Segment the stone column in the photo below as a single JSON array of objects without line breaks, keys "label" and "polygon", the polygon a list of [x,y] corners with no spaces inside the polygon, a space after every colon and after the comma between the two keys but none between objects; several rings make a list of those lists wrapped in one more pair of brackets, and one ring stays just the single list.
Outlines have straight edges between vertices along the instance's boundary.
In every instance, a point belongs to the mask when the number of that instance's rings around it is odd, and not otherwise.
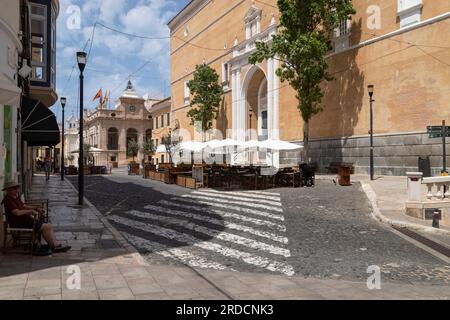
[{"label": "stone column", "polygon": [[278,77],[276,74],[276,72],[279,66],[279,60],[278,62],[277,57],[276,55],[273,61],[273,136],[271,136],[275,139],[279,139],[280,138],[279,127],[279,86],[280,82]]},{"label": "stone column", "polygon": [[[141,132],[138,132],[138,142],[141,149],[142,147],[144,142],[144,138],[145,130],[143,134],[142,130],[144,129],[141,129]],[[139,150],[137,158],[139,163],[140,163],[144,156],[141,151],[142,150]]]},{"label": "stone column", "polygon": [[237,121],[237,85],[236,87],[237,81],[237,72],[239,71],[232,71],[232,121],[232,139],[236,139]]},{"label": "stone column", "polygon": [[118,158],[119,156],[119,161],[125,162],[127,158],[126,152],[127,153],[126,147],[127,143],[126,138],[127,138],[126,134],[126,130],[125,128],[121,128],[120,130],[119,139],[119,148],[120,152]]},{"label": "stone column", "polygon": [[274,84],[274,76],[273,59],[268,59],[267,62],[267,73],[268,77],[267,81],[268,81],[267,91],[268,89],[267,98],[268,121],[268,137],[270,140],[273,136],[273,104],[274,90],[273,92]]}]

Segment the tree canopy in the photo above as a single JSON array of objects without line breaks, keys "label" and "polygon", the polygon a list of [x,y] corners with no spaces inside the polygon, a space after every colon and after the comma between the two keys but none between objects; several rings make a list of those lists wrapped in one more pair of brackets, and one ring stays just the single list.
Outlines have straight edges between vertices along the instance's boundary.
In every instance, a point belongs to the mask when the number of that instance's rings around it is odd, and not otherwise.
[{"label": "tree canopy", "polygon": [[341,21],[349,20],[355,12],[353,8],[352,0],[278,0],[278,6],[281,15],[277,34],[273,35],[271,43],[257,42],[255,51],[248,60],[253,64],[260,63],[265,59],[272,58],[279,59],[281,63],[276,72],[282,82],[287,81],[296,92],[296,97],[298,101],[298,108],[305,123],[304,138],[306,147],[309,139],[309,122],[313,116],[323,111],[322,100],[324,95],[321,85],[324,81],[330,81],[334,79],[328,71],[328,65],[326,59],[327,54],[333,49],[332,37],[334,29],[339,26]]},{"label": "tree canopy", "polygon": [[222,86],[219,82],[219,76],[215,70],[206,64],[196,65],[196,70],[193,79],[188,82],[188,87],[193,98],[190,104],[192,108],[188,111],[187,115],[191,120],[192,125],[199,122],[201,123],[202,132],[205,132],[212,128],[213,120],[217,118],[221,101],[222,100],[223,90]]}]

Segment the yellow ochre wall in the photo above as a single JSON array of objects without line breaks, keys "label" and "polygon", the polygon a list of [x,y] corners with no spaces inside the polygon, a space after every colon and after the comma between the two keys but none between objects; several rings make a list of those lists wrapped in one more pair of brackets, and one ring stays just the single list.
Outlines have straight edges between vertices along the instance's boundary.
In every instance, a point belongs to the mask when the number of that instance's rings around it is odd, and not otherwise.
[{"label": "yellow ochre wall", "polygon": [[[328,59],[331,73],[336,77],[336,81],[323,85],[326,93],[323,101],[324,111],[311,120],[311,139],[367,135],[369,127],[369,109],[367,85],[375,85],[375,134],[424,131],[427,125],[438,124],[444,119],[450,120],[450,41],[450,19],[447,19],[337,54],[331,54]],[[171,86],[173,119],[178,119],[181,128],[193,130],[186,113],[190,107],[184,107],[184,82],[190,80],[196,65],[206,61],[222,75],[221,63],[232,58],[231,50],[236,37],[239,43],[245,41],[245,28],[244,17],[254,2],[250,0],[207,1],[207,5],[171,32]],[[400,24],[397,15],[397,0],[355,0],[354,4],[357,14],[352,18],[351,45],[356,45],[364,41],[399,30]],[[279,118],[280,138],[289,141],[299,141],[303,139],[303,127],[294,92],[286,83],[280,83],[279,106],[280,113]],[[423,0],[422,21],[450,12],[450,0]],[[268,28],[273,14],[279,22],[276,0],[264,0],[264,2],[254,1],[255,5],[262,10],[261,33]],[[231,128],[231,90],[225,94],[217,128]],[[367,29],[367,7],[377,4],[381,9],[381,30],[371,30]],[[188,38],[184,35],[186,25],[189,30]],[[241,84],[245,75],[245,67],[241,74]],[[261,66],[266,73],[266,63]]]}]

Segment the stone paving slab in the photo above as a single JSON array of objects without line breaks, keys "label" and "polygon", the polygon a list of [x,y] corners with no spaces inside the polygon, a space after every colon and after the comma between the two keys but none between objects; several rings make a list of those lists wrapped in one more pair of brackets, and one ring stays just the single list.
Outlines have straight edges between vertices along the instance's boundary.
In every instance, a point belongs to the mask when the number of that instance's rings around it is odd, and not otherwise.
[{"label": "stone paving slab", "polygon": [[[316,300],[325,299],[450,299],[450,289],[446,286],[430,286],[422,284],[395,284],[390,282],[382,286],[382,290],[369,291],[364,282],[355,282],[329,279],[323,280],[312,278],[278,276],[270,274],[218,271],[176,266],[145,264],[139,254],[122,246],[123,239],[117,238],[114,230],[104,224],[96,212],[89,206],[78,209],[65,210],[66,217],[57,214],[58,210],[76,203],[76,195],[73,190],[53,177],[48,185],[38,179],[40,191],[34,194],[44,196],[51,189],[50,198],[59,199],[55,204],[51,201],[50,219],[57,224],[64,218],[64,223],[59,224],[58,235],[71,246],[78,243],[81,249],[48,257],[35,257],[14,254],[0,255],[0,299],[59,300],[99,300],[133,299],[144,300],[193,299],[240,299],[244,300],[267,299],[312,299]],[[71,275],[67,273],[67,266],[77,265],[81,272],[81,290],[70,290],[67,286],[67,281]],[[102,236],[115,240],[121,245],[119,248],[109,249],[97,244]],[[77,219],[77,217],[90,217],[86,219]],[[96,229],[91,228],[91,222],[95,225]]]}]

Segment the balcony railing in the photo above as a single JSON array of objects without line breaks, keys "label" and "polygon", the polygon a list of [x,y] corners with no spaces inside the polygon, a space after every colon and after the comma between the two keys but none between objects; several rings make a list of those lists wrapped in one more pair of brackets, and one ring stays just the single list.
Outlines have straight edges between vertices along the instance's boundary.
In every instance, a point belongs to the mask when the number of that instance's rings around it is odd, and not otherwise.
[{"label": "balcony railing", "polygon": [[427,202],[446,201],[450,201],[450,176],[435,177],[427,178],[423,178],[421,173],[407,173],[408,179],[408,202]]}]

